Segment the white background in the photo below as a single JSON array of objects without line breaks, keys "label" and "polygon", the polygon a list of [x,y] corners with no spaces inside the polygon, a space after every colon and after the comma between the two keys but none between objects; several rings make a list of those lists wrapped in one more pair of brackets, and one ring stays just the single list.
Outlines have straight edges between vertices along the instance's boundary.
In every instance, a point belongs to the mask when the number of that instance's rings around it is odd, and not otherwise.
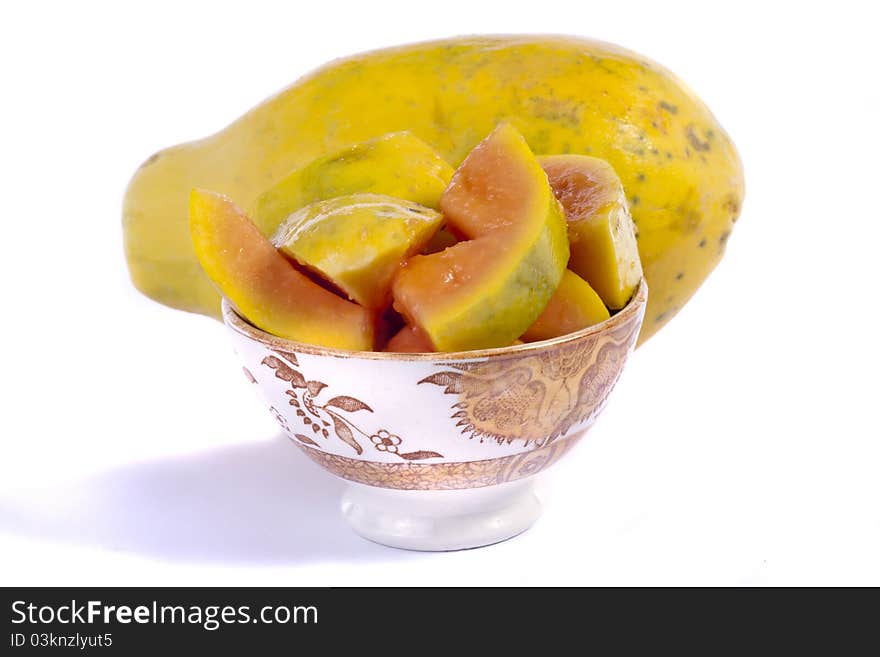
[{"label": "white background", "polygon": [[[0,211],[3,215],[0,249],[2,408],[0,418],[0,584],[252,584],[256,585],[463,584],[880,584],[880,433],[877,420],[878,314],[878,70],[880,51],[866,3],[733,3],[716,7],[704,2],[372,2],[184,3],[5,3],[0,11]],[[544,516],[533,529],[507,544],[449,555],[406,553],[369,544],[350,533],[336,512],[341,484],[311,464],[286,442],[243,378],[219,323],[171,310],[140,297],[128,283],[121,247],[120,210],[125,184],[140,162],[159,148],[215,132],[264,98],[326,60],[369,48],[464,33],[564,32],[610,40],[653,57],[680,75],[705,99],[739,146],[746,167],[747,199],[724,261],[678,318],[636,353],[599,424],[573,454],[543,478]]]}]

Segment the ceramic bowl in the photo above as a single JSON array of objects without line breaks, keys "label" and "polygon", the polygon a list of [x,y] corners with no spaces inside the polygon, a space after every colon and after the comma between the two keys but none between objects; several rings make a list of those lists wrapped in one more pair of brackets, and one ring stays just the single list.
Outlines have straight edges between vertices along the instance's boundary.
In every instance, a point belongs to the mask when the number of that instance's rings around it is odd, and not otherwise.
[{"label": "ceramic bowl", "polygon": [[403,354],[346,351],[293,342],[270,335],[248,323],[224,300],[223,316],[248,379],[256,387],[285,434],[310,460],[349,483],[342,502],[344,518],[364,537],[383,544],[412,549],[445,550],[475,547],[501,541],[529,528],[541,511],[532,489],[532,478],[566,455],[599,415],[635,344],[643,318],[648,288],[643,281],[627,306],[605,322],[556,339],[505,348],[453,353]]}]

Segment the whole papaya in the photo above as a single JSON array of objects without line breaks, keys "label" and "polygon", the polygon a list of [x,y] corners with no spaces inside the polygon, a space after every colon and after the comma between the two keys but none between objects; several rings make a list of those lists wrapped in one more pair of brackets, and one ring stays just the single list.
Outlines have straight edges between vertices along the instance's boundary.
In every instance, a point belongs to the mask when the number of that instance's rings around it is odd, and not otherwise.
[{"label": "whole papaya", "polygon": [[744,197],[742,165],[732,142],[705,105],[669,71],[639,55],[606,43],[573,37],[495,36],[458,38],[375,51],[336,61],[306,76],[210,138],[166,149],[149,158],[135,173],[125,196],[123,213],[125,248],[132,280],[144,294],[172,307],[219,316],[219,296],[197,261],[189,235],[187,211],[190,189],[200,187],[221,191],[246,206],[292,170],[344,146],[392,132],[407,130],[434,147],[453,167],[501,121],[508,120],[522,132],[534,153],[582,153],[610,161],[622,180],[638,232],[639,250],[651,294],[640,340],[644,341],[675,315],[719,261]]}]

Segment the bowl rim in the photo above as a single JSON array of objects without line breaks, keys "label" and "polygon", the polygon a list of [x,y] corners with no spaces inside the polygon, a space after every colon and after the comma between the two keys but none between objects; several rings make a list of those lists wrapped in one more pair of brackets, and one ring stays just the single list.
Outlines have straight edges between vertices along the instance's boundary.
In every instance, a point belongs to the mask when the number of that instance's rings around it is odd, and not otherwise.
[{"label": "bowl rim", "polygon": [[570,343],[595,334],[613,330],[644,310],[648,294],[647,283],[644,276],[626,306],[608,319],[578,331],[546,340],[495,348],[452,352],[418,352],[411,353],[372,351],[355,351],[304,343],[276,336],[256,327],[241,316],[226,297],[222,298],[221,310],[224,324],[237,333],[276,350],[301,354],[383,361],[404,361],[427,362],[483,359],[523,355]]}]

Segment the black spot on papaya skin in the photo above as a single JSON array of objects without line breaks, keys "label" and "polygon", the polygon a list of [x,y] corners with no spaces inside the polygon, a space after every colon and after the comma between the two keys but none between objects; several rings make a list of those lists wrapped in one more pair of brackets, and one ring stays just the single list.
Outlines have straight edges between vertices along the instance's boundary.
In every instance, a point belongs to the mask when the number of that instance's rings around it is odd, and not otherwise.
[{"label": "black spot on papaya skin", "polygon": [[661,323],[666,317],[668,312],[664,312],[659,314],[655,317],[655,323]]},{"label": "black spot on papaya skin", "polygon": [[638,173],[637,176],[637,181],[640,182],[644,182],[645,180],[645,174],[643,173]]},{"label": "black spot on papaya skin", "polygon": [[658,103],[659,108],[668,112],[674,115],[678,113],[678,109],[676,105],[667,102],[667,101],[663,100]]},{"label": "black spot on papaya skin", "polygon": [[726,230],[720,235],[719,240],[719,245],[723,248],[725,245],[731,234],[731,230]]},{"label": "black spot on papaya skin", "polygon": [[631,206],[635,206],[639,205],[640,201],[640,200],[639,196],[632,196],[630,200]]},{"label": "black spot on papaya skin", "polygon": [[702,139],[698,133],[697,129],[694,124],[690,124],[686,127],[685,134],[690,144],[697,152],[703,152],[711,150],[711,146],[708,139]]},{"label": "black spot on papaya skin", "polygon": [[703,248],[706,246],[707,242],[708,241],[704,238],[698,243],[699,248]]},{"label": "black spot on papaya skin", "polygon": [[667,151],[665,154],[667,159],[669,160],[673,159],[673,156],[671,152]]},{"label": "black spot on papaya skin", "polygon": [[702,223],[702,215],[698,212],[691,209],[683,213],[681,228],[683,232],[688,233],[694,232],[699,229]]},{"label": "black spot on papaya skin", "polygon": [[616,71],[611,68],[606,64],[604,59],[599,56],[594,54],[590,54],[589,57],[597,67],[606,73],[612,75],[616,75]]},{"label": "black spot on papaya skin", "polygon": [[682,280],[684,276],[684,273],[682,272],[678,272],[676,276],[676,280]]},{"label": "black spot on papaya skin", "polygon": [[733,218],[732,220],[735,222],[739,215],[740,211],[740,202],[738,198],[733,195],[729,195],[725,200],[723,204],[723,209],[730,214]]}]

